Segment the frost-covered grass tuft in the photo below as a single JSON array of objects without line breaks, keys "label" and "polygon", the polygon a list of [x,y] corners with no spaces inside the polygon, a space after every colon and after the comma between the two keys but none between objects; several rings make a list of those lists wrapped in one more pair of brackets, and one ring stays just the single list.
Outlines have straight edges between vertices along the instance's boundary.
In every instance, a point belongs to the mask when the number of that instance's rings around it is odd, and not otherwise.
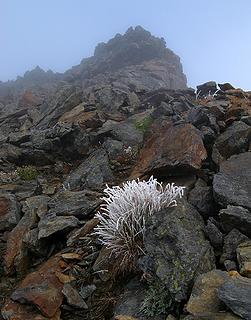
[{"label": "frost-covered grass tuft", "polygon": [[146,218],[165,208],[177,205],[176,199],[183,196],[185,187],[179,186],[175,186],[174,183],[164,186],[152,177],[147,181],[134,180],[126,182],[122,186],[108,187],[104,190],[105,195],[102,199],[104,204],[96,216],[100,222],[95,229],[94,232],[99,238],[102,243],[117,257],[123,257],[120,262],[132,263],[139,254],[143,253],[143,240],[146,227]]}]

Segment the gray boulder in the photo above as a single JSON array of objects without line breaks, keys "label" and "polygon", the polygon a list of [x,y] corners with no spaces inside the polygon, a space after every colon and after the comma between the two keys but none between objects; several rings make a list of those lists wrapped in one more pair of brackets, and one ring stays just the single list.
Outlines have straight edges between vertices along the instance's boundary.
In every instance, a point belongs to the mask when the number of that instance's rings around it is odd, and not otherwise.
[{"label": "gray boulder", "polygon": [[228,205],[226,209],[222,209],[219,214],[220,220],[222,224],[223,229],[228,232],[235,228],[239,230],[246,235],[250,237],[251,237],[251,212],[247,209],[244,208],[240,206],[232,206]]},{"label": "gray boulder", "polygon": [[227,306],[230,309],[237,315],[247,320],[251,320],[251,279],[246,278],[240,276],[230,279],[223,284],[218,290],[218,296]]},{"label": "gray boulder", "polygon": [[68,188],[72,189],[79,188],[102,189],[105,183],[109,182],[113,180],[113,175],[109,163],[109,159],[104,149],[99,149],[95,151],[74,170],[70,173],[69,177],[65,180],[64,185]]},{"label": "gray boulder", "polygon": [[241,153],[241,154],[232,156],[227,160],[221,163],[220,167],[220,171],[214,176],[213,183],[214,196],[216,201],[220,206],[225,207],[228,205],[242,206],[251,209],[251,187],[250,189],[251,181],[251,152]]},{"label": "gray boulder", "polygon": [[200,274],[211,270],[215,267],[213,250],[209,243],[205,238],[203,230],[204,228],[204,223],[200,215],[192,206],[185,202],[180,202],[177,207],[169,208],[154,215],[147,221],[147,229],[144,241],[145,249],[147,254],[140,262],[141,267],[145,272],[149,272],[157,276],[166,287],[175,301],[179,302],[186,299],[195,278]]},{"label": "gray boulder", "polygon": [[249,144],[251,136],[251,127],[243,122],[239,121],[235,122],[229,127],[217,138],[213,147],[212,154],[212,158],[215,163],[219,165],[223,161],[227,159],[232,155],[247,151]]}]

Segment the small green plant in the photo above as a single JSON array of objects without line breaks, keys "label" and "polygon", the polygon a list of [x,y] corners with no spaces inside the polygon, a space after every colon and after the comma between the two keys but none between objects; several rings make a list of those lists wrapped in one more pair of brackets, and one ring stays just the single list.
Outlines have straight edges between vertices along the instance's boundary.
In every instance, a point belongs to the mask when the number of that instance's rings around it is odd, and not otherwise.
[{"label": "small green plant", "polygon": [[163,314],[165,315],[174,310],[174,302],[169,292],[165,286],[158,281],[150,283],[140,310],[142,313],[149,317],[152,317]]},{"label": "small green plant", "polygon": [[143,133],[146,133],[149,129],[153,121],[152,117],[149,115],[144,118],[136,122],[135,125],[136,128]]},{"label": "small green plant", "polygon": [[26,165],[28,166],[25,166],[17,168],[17,173],[18,175],[22,180],[29,181],[36,179],[39,173],[38,172],[36,168],[30,165]]}]

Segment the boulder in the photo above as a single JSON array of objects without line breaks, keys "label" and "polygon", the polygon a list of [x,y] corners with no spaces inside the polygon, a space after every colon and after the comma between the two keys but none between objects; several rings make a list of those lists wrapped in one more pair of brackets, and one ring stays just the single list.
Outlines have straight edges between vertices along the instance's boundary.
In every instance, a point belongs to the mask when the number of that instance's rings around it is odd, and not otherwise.
[{"label": "boulder", "polygon": [[193,287],[192,292],[186,307],[187,311],[192,314],[196,316],[205,316],[209,313],[216,313],[226,310],[224,305],[217,295],[217,289],[223,285],[225,281],[229,278],[228,273],[220,270],[213,270],[209,272],[201,275],[197,278]]},{"label": "boulder", "polygon": [[246,278],[239,276],[228,280],[218,289],[218,296],[220,300],[224,302],[229,309],[234,313],[242,318],[249,320],[251,319],[251,279]]},{"label": "boulder", "polygon": [[222,84],[218,84],[219,88],[223,91],[232,90],[236,89],[229,83],[224,83]]},{"label": "boulder", "polygon": [[251,237],[251,212],[247,209],[244,208],[240,206],[233,206],[229,205],[226,209],[221,209],[219,213],[219,217],[223,228],[226,232],[228,232],[235,228],[242,232],[244,234],[250,237]]},{"label": "boulder", "polygon": [[231,156],[234,154],[238,154],[243,152],[248,151],[248,149],[251,137],[251,127],[243,122],[242,121],[238,121],[229,126],[222,134],[218,136],[213,147],[212,154],[212,158],[214,162],[218,165],[223,161],[227,160]]},{"label": "boulder", "polygon": [[59,232],[68,232],[72,229],[78,226],[79,222],[79,221],[76,217],[72,216],[57,216],[54,214],[47,214],[39,221],[38,226],[39,231],[38,234],[38,239],[48,238],[50,236],[55,234]]},{"label": "boulder", "polygon": [[166,176],[188,174],[201,168],[202,161],[206,159],[207,155],[200,133],[192,124],[181,124],[174,127],[170,122],[161,127],[156,124],[153,126],[151,134],[145,142],[143,147],[140,152],[139,156],[138,163],[132,173],[133,177],[146,175]]},{"label": "boulder", "polygon": [[238,155],[234,155],[227,160],[221,163],[220,167],[220,171],[214,176],[213,183],[214,196],[216,201],[220,206],[225,207],[228,205],[238,206],[242,206],[246,208],[251,209],[251,166],[250,167],[251,159],[251,152],[246,152]]},{"label": "boulder", "polygon": [[204,223],[200,215],[192,206],[185,202],[180,202],[177,207],[169,208],[158,213],[149,218],[147,222],[147,229],[144,240],[146,256],[140,260],[140,265],[143,271],[154,275],[165,285],[171,296],[174,301],[179,302],[187,299],[190,288],[191,289],[194,280],[198,275],[211,270],[215,268],[213,250],[209,243],[205,238],[203,230],[204,228]]},{"label": "boulder", "polygon": [[222,253],[220,260],[221,263],[224,263],[226,261],[236,261],[237,256],[236,255],[236,250],[238,246],[242,243],[247,241],[248,239],[248,237],[243,234],[238,230],[237,229],[233,229],[232,231],[227,234],[224,238],[224,243]]},{"label": "boulder", "polygon": [[197,86],[197,92],[199,93],[199,97],[201,97],[209,95],[209,94],[213,95],[217,90],[217,86],[216,82],[212,81],[208,81],[210,82],[207,82],[203,84]]},{"label": "boulder", "polygon": [[49,213],[58,216],[74,216],[80,219],[86,218],[100,205],[102,201],[100,200],[101,194],[90,190],[76,191],[65,190],[56,194],[51,200],[48,205],[49,207]]},{"label": "boulder", "polygon": [[106,152],[102,148],[95,151],[74,170],[73,170],[63,184],[68,188],[72,190],[78,188],[84,189],[85,188],[96,189],[102,189],[105,183],[107,183],[113,180],[113,175],[109,165],[109,160]]}]

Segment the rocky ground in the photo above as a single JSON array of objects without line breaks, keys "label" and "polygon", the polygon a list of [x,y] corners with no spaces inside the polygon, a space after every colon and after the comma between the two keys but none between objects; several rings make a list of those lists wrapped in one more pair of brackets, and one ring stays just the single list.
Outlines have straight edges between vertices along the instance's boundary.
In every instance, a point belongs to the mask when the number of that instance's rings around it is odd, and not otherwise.
[{"label": "rocky ground", "polygon": [[[166,48],[164,40],[156,38],[140,27],[129,29],[125,35],[118,35],[107,43],[98,45],[93,57],[83,60],[81,64],[62,74],[54,74],[37,68],[16,81],[0,84],[0,302],[2,319],[9,320],[74,320],[87,319],[146,320],[201,319],[218,320],[251,319],[251,93],[234,88],[229,84],[205,83],[194,90],[188,89],[179,59],[172,51]],[[185,196],[176,207],[162,211],[148,219],[143,254],[139,259],[136,270],[119,274],[116,269],[116,263],[92,232],[98,221],[94,216],[99,208],[105,184],[118,185],[127,180],[137,178],[149,178],[152,174],[164,183],[171,182],[186,186]]]}]

